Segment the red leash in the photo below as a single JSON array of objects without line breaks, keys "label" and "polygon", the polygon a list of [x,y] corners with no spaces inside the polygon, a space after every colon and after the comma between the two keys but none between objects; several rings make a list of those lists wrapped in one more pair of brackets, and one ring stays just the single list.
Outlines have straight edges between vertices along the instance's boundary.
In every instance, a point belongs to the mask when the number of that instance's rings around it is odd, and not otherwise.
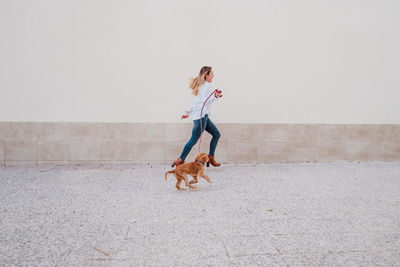
[{"label": "red leash", "polygon": [[[202,115],[203,109],[205,105],[205,104],[207,101],[215,92],[220,93],[221,93],[221,91],[217,89],[216,88],[204,102],[201,110],[200,122],[201,130],[201,131],[199,143],[198,154],[200,153],[201,144],[202,138]],[[222,97],[222,96],[223,95],[219,96]]]}]

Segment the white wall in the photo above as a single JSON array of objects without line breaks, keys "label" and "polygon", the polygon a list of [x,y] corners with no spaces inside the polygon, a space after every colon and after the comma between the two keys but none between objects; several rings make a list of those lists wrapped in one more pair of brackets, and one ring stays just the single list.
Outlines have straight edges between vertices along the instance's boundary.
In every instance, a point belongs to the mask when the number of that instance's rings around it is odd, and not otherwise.
[{"label": "white wall", "polygon": [[399,72],[400,48],[400,0],[303,1],[251,0],[247,1],[219,0],[118,1],[80,0],[57,1],[53,0],[0,0],[0,121],[34,121],[129,122],[179,122],[182,111],[193,101],[188,86],[188,77],[197,75],[203,65],[212,65],[215,73],[214,85],[223,90],[224,98],[214,104],[212,117],[215,122],[272,123],[400,123],[400,77]]}]

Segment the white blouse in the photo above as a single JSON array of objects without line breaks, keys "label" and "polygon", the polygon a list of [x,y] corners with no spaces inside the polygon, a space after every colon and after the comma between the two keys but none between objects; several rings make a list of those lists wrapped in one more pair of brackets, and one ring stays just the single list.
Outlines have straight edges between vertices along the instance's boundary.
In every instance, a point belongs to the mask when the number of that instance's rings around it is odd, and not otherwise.
[{"label": "white blouse", "polygon": [[210,111],[211,105],[217,98],[215,96],[215,92],[211,97],[210,94],[214,91],[211,89],[211,85],[209,82],[205,81],[203,85],[199,88],[199,92],[197,96],[196,95],[190,107],[186,110],[185,111],[186,114],[191,116],[193,120],[197,120],[200,119],[201,110],[203,106],[204,100],[205,102],[208,97],[208,99],[203,109],[202,116],[203,117],[207,114],[211,115]]}]

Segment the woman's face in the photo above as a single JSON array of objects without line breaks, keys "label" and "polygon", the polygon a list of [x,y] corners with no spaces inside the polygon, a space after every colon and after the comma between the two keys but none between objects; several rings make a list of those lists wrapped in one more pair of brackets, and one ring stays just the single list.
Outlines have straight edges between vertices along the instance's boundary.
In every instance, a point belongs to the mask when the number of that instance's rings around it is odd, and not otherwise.
[{"label": "woman's face", "polygon": [[207,74],[205,78],[207,82],[212,82],[212,81],[214,77],[214,76],[212,69],[208,75]]}]

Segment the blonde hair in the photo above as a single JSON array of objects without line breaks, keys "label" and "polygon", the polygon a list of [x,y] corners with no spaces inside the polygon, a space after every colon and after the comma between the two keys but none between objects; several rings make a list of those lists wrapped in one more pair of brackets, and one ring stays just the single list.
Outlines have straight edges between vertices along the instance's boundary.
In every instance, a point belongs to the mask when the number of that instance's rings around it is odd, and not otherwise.
[{"label": "blonde hair", "polygon": [[198,76],[194,78],[190,78],[190,86],[189,86],[192,90],[192,94],[194,95],[198,95],[199,89],[204,83],[206,74],[207,75],[210,74],[210,73],[212,69],[210,66],[205,66],[201,68],[201,69]]}]

